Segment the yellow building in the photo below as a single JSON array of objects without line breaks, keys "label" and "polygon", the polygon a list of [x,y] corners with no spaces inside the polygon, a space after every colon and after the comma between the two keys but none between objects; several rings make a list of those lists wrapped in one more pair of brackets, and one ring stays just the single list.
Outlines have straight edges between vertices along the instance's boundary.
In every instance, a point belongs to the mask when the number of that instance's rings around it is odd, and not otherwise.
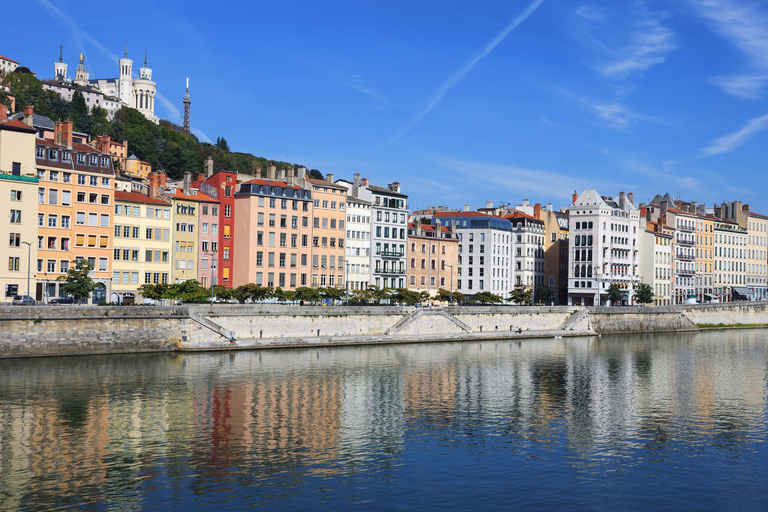
[{"label": "yellow building", "polygon": [[171,205],[165,201],[135,192],[115,191],[113,268],[111,302],[122,303],[142,303],[138,289],[142,284],[170,283],[171,275],[171,261],[172,247],[171,238],[172,226]]},{"label": "yellow building", "polygon": [[[36,282],[34,268],[30,269],[31,262],[37,261],[37,247],[36,242],[38,205],[36,200],[39,179],[35,176],[35,129],[20,121],[5,119],[4,107],[0,115],[0,197],[6,198],[3,202],[8,221],[7,226],[9,245],[0,244],[0,284],[3,288],[6,303],[10,301],[18,294],[35,296]],[[9,266],[3,265],[6,260]]]},{"label": "yellow building", "polygon": [[[199,239],[197,229],[199,222],[199,206],[200,198],[193,195],[191,189],[185,184],[185,190],[175,190],[167,195],[172,200],[172,219],[173,223],[172,234],[173,247],[172,260],[173,267],[172,274],[172,283],[179,283],[189,280],[197,280],[196,263],[198,259],[198,243]],[[217,263],[216,252],[218,247],[211,247],[212,255],[211,261],[212,268],[216,268]]]},{"label": "yellow building", "polygon": [[139,178],[143,180],[146,179],[149,174],[152,170],[151,165],[147,162],[139,160],[135,155],[132,155],[126,159],[125,158],[123,174],[126,175]]},{"label": "yellow building", "polygon": [[86,260],[92,268],[89,275],[97,285],[88,302],[95,304],[107,301],[110,295],[112,272],[112,222],[114,199],[114,173],[111,155],[102,153],[87,145],[73,142],[72,121],[55,123],[55,140],[36,139],[35,157],[38,177],[40,181],[38,191],[38,248],[37,269],[38,278],[37,299],[45,301],[61,295],[61,283],[56,279],[65,276],[72,262],[81,259]]},{"label": "yellow building", "polygon": [[699,302],[711,302],[714,297],[714,219],[703,215],[699,214],[696,223],[695,243],[696,243],[695,255],[696,259],[696,288],[695,293]]},{"label": "yellow building", "polygon": [[748,237],[747,246],[747,278],[746,285],[750,289],[752,300],[765,301],[768,297],[768,216],[746,211],[746,220]]}]

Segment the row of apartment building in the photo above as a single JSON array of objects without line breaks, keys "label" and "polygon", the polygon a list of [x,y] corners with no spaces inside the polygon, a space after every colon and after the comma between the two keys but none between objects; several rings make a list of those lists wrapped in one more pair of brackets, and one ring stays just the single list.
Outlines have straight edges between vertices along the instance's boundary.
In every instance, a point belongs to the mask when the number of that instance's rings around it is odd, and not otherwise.
[{"label": "row of apartment building", "polygon": [[620,193],[615,200],[590,189],[573,196],[570,207],[558,210],[525,201],[516,207],[488,203],[479,210],[439,208],[409,213],[408,198],[397,181],[380,188],[355,173],[352,180],[309,177],[305,168],[279,170],[270,165],[262,178],[214,168],[210,158],[197,178],[187,172],[183,180],[168,180],[162,171],[118,173],[112,159],[125,158],[127,147],[100,136],[89,144],[83,134],[74,133],[70,122],[54,123],[27,108],[23,115],[0,119],[0,187],[9,200],[7,267],[1,274],[6,299],[25,292],[28,271],[31,296],[44,301],[61,295],[61,280],[74,260],[82,258],[91,264],[97,287],[91,301],[143,302],[138,289],[142,284],[177,283],[191,279],[231,287],[249,283],[292,290],[302,286],[358,289],[377,288],[406,288],[434,295],[440,287],[471,295],[487,291],[507,299],[513,290],[532,290],[536,300],[556,304],[605,304],[609,285],[616,284],[624,291],[623,303],[632,304],[634,291],[641,282],[652,285],[659,305],[698,300],[766,299],[766,264],[768,219],[736,201],[712,208],[659,196],[648,204],[635,206],[632,194]]}]

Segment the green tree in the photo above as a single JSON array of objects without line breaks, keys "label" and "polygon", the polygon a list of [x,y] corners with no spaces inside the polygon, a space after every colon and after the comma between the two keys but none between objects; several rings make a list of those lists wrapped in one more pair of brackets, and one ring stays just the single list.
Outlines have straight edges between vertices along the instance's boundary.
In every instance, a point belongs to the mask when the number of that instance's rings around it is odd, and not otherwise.
[{"label": "green tree", "polygon": [[232,289],[229,289],[224,286],[220,285],[215,285],[213,288],[213,293],[217,300],[228,301],[234,298],[234,294]]},{"label": "green tree", "polygon": [[389,299],[391,292],[392,291],[388,288],[381,289],[375,286],[371,286],[373,287],[369,287],[372,297],[376,302],[377,304],[381,304],[381,301],[384,300]]},{"label": "green tree", "polygon": [[474,295],[474,299],[478,302],[483,303],[499,303],[503,301],[502,297],[496,295],[489,292],[480,292]]},{"label": "green tree", "polygon": [[442,302],[450,302],[452,297],[453,303],[459,303],[464,302],[465,298],[463,294],[457,291],[453,291],[452,293],[448,290],[442,288],[438,290],[436,298]]},{"label": "green tree", "polygon": [[216,143],[216,147],[225,151],[228,152],[230,151],[227,140],[223,137],[218,137]]},{"label": "green tree", "polygon": [[298,287],[295,292],[296,294],[296,300],[300,301],[304,303],[316,303],[321,300],[321,296],[317,289],[306,287]]},{"label": "green tree", "polygon": [[611,304],[614,305],[618,303],[623,299],[624,295],[623,291],[619,285],[614,283],[615,284],[611,284],[607,290],[608,298]]},{"label": "green tree", "polygon": [[421,293],[403,288],[400,288],[393,291],[391,298],[398,302],[406,303],[410,305],[422,302],[422,295]]},{"label": "green tree", "polygon": [[60,286],[61,292],[73,296],[78,304],[88,298],[96,287],[95,282],[88,276],[93,267],[84,259],[79,259],[74,261],[72,266],[68,269],[66,276],[61,276],[56,279],[65,283]]},{"label": "green tree", "polygon": [[356,289],[351,292],[353,299],[351,300],[361,303],[368,303],[372,302],[375,298],[372,291],[368,289]]},{"label": "green tree", "polygon": [[30,105],[34,105],[37,113],[44,115],[49,115],[48,107],[45,101],[47,96],[41,82],[33,74],[18,72],[14,72],[7,75],[6,80],[11,91],[16,97],[16,107],[17,111],[23,111],[26,106]]},{"label": "green tree", "polygon": [[154,300],[160,300],[165,298],[168,291],[168,284],[162,283],[156,284],[145,284],[141,285],[138,289],[140,293],[143,297],[148,298]]},{"label": "green tree", "polygon": [[535,304],[549,304],[554,294],[549,288],[545,287],[540,287],[535,290]]},{"label": "green tree", "polygon": [[649,284],[642,283],[637,286],[635,290],[634,299],[637,302],[643,304],[648,304],[653,302],[655,295],[653,289]]},{"label": "green tree", "polygon": [[510,296],[504,300],[520,305],[529,305],[531,302],[531,291],[529,290],[515,289],[510,292]]},{"label": "green tree", "polygon": [[332,287],[325,288],[321,288],[317,290],[323,298],[323,299],[336,301],[341,299],[345,296],[346,290]]}]

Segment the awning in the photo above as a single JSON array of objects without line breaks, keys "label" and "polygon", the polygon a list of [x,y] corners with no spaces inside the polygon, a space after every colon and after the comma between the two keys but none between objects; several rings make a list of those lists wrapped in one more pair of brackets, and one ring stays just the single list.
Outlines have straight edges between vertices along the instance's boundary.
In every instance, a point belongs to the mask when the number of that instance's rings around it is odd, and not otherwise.
[{"label": "awning", "polygon": [[688,293],[687,298],[694,298],[694,299],[698,297],[694,294],[689,294]]},{"label": "awning", "polygon": [[744,287],[733,287],[733,292],[737,293],[737,294],[746,296],[748,295],[752,295],[752,291],[748,288]]},{"label": "awning", "polygon": [[704,296],[709,297],[713,297],[713,295],[708,293],[704,293]]}]

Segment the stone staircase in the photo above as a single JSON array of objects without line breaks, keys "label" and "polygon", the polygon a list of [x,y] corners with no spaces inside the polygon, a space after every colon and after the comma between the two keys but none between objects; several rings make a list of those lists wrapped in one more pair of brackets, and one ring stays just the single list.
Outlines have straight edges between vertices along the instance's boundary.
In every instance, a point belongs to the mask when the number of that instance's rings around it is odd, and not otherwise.
[{"label": "stone staircase", "polygon": [[386,331],[387,336],[399,333],[404,328],[425,316],[441,316],[454,324],[466,332],[471,332],[471,328],[467,325],[456,318],[452,315],[444,311],[437,309],[420,309],[406,316]]}]

